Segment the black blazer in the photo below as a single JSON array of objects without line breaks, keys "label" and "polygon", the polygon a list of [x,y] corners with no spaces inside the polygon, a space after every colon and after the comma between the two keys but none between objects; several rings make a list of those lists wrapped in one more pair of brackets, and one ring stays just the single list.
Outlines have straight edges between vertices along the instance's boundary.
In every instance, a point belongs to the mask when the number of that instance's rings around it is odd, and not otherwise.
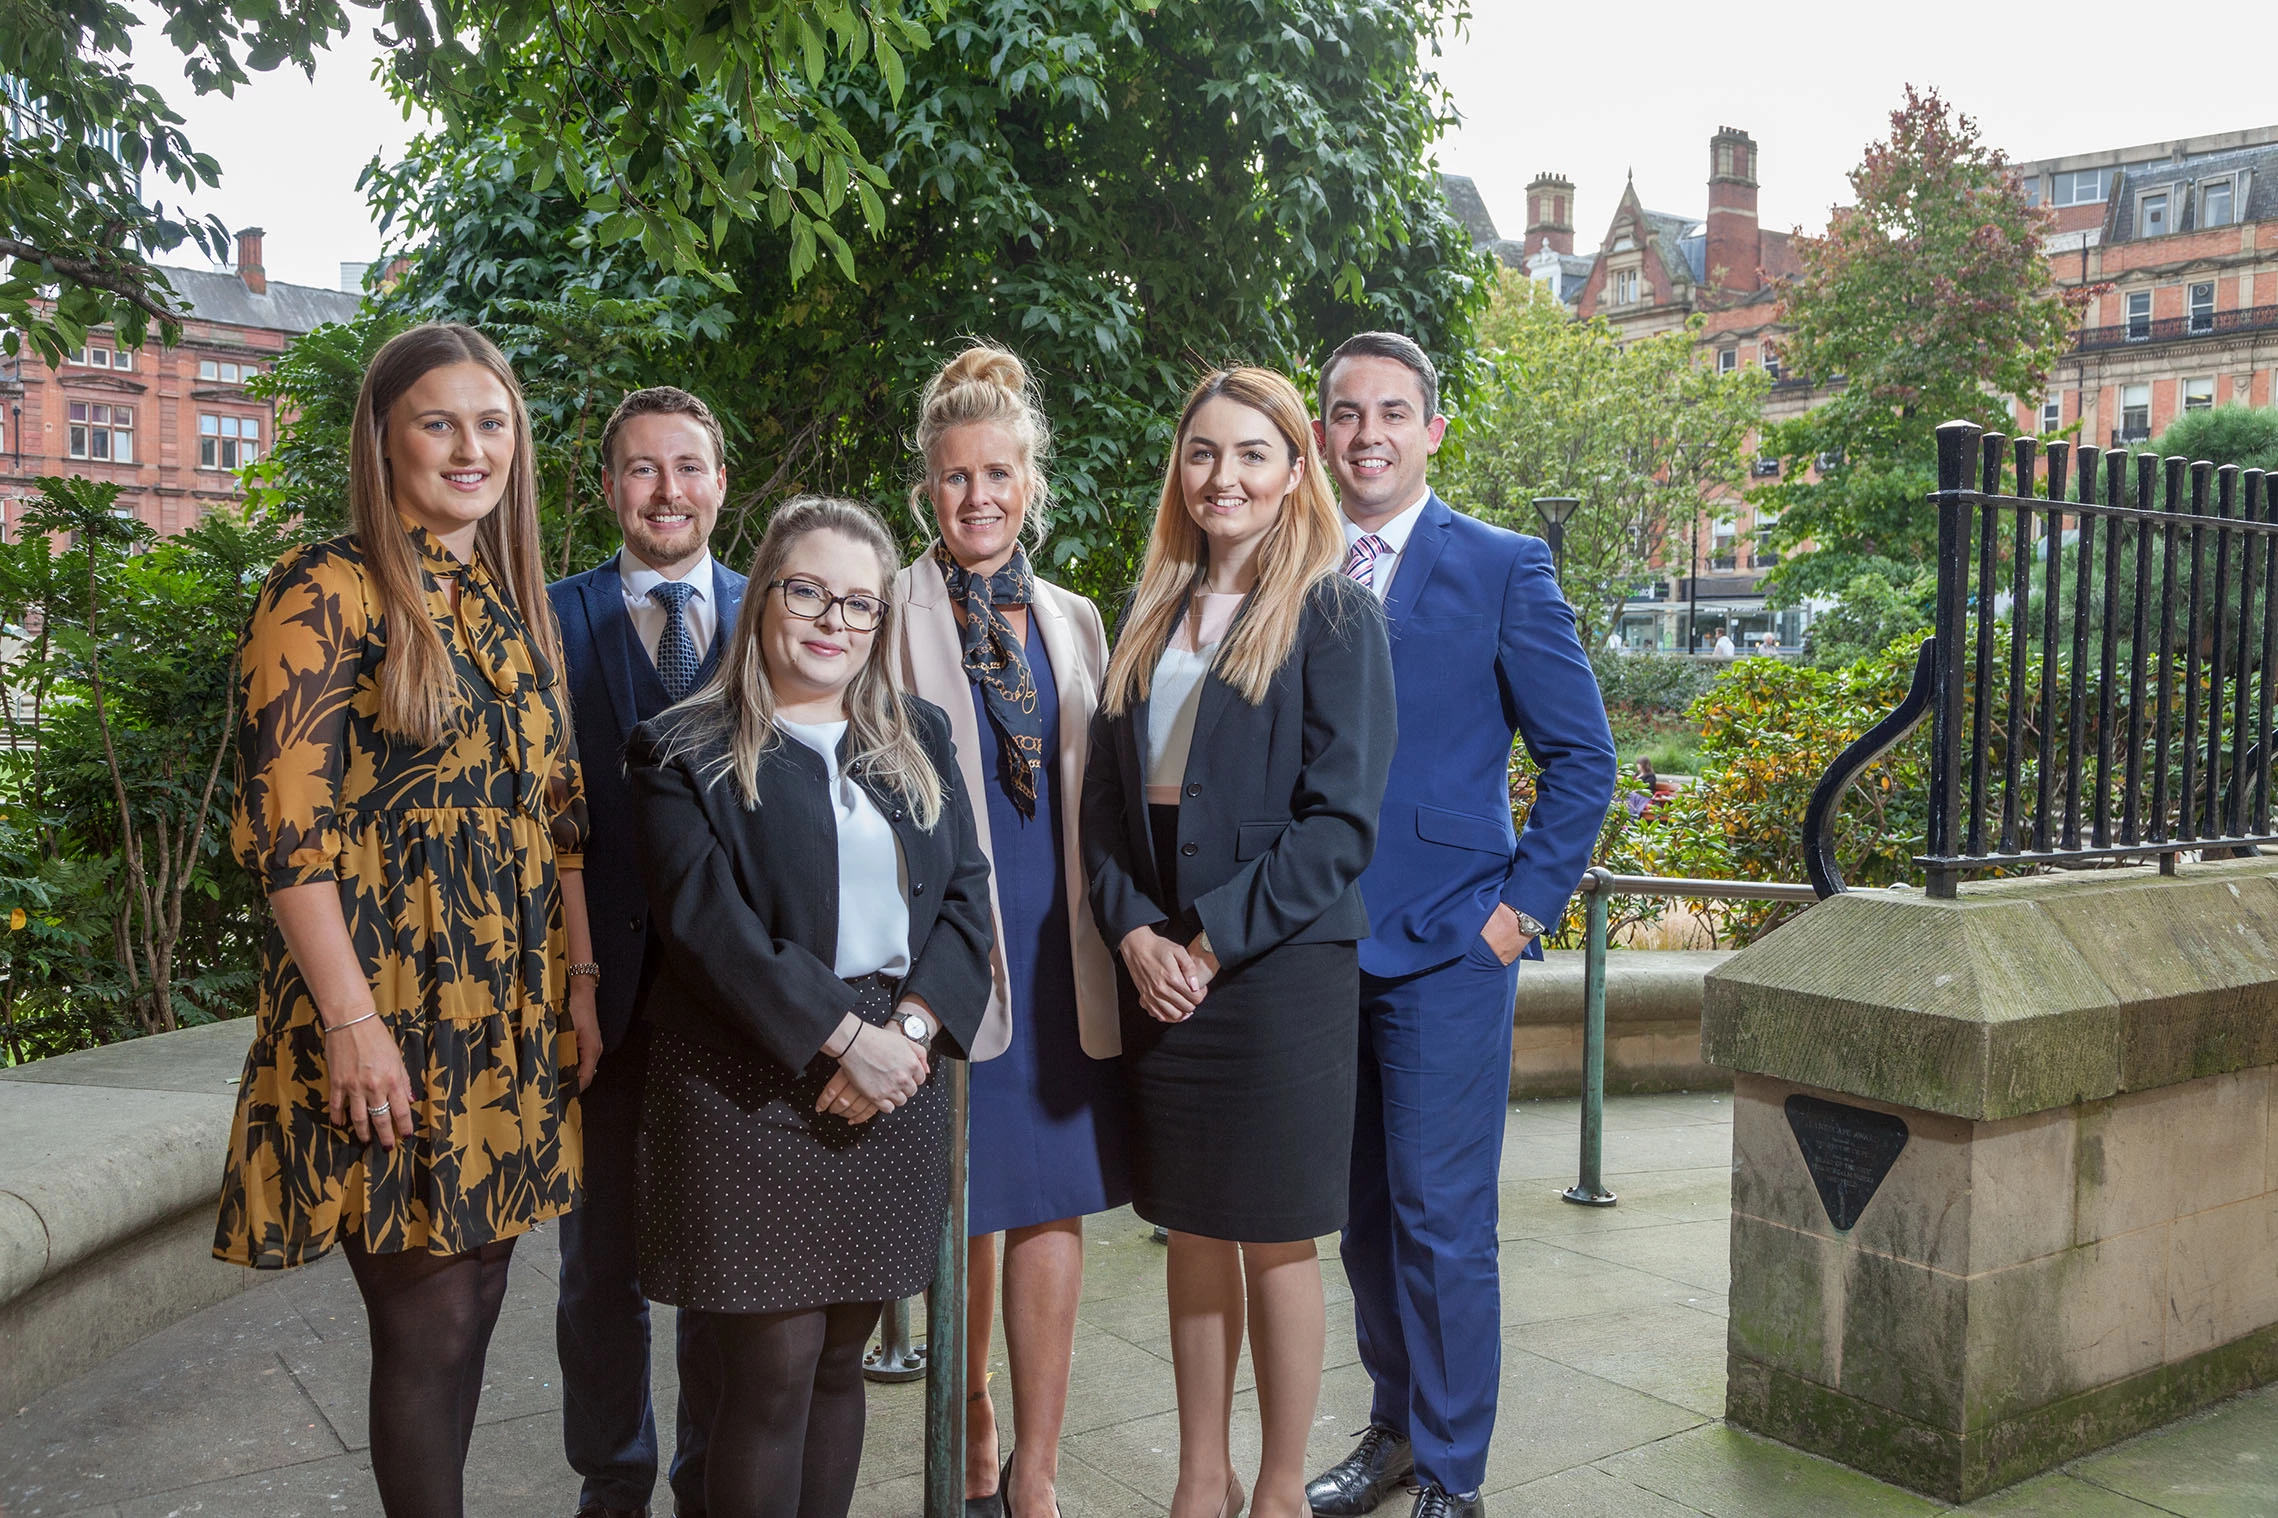
[{"label": "black blazer", "polygon": [[1099,711],[1084,785],[1082,838],[1092,909],[1111,949],[1136,928],[1157,924],[1182,944],[1204,929],[1221,964],[1230,969],[1285,943],[1352,941],[1368,937],[1368,916],[1356,883],[1370,859],[1396,738],[1394,689],[1385,619],[1371,592],[1340,575],[1331,575],[1311,591],[1292,650],[1260,704],[1251,706],[1213,670],[1204,679],[1181,797],[1175,900],[1162,890],[1148,818],[1143,747],[1149,705],[1137,700],[1120,717]]},{"label": "black blazer", "polygon": [[[643,876],[661,955],[640,1011],[652,1024],[729,1051],[761,1054],[794,1072],[802,1072],[858,998],[832,968],[838,929],[837,838],[823,759],[804,745],[785,737],[762,757],[757,774],[760,805],[745,809],[732,778],[707,775],[724,746],[717,741],[665,758],[689,714],[679,709],[639,725],[628,740],[629,779]],[[857,776],[886,816],[901,846],[907,872],[911,965],[901,991],[927,1002],[952,1053],[963,1056],[980,1024],[992,988],[988,869],[954,759],[946,715],[928,702],[906,697],[911,716],[945,789],[943,812],[931,832],[921,829],[900,799]]]}]

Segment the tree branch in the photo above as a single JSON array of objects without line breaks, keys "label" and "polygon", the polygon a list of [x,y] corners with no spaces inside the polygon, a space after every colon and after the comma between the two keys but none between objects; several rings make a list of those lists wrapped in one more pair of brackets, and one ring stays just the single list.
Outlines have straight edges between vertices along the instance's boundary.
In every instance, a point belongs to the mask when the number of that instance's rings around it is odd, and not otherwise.
[{"label": "tree branch", "polygon": [[183,313],[165,305],[149,293],[148,281],[124,272],[116,272],[99,262],[61,256],[13,238],[0,237],[0,255],[38,264],[62,277],[87,287],[104,290],[119,297],[162,323],[171,324],[179,321]]}]

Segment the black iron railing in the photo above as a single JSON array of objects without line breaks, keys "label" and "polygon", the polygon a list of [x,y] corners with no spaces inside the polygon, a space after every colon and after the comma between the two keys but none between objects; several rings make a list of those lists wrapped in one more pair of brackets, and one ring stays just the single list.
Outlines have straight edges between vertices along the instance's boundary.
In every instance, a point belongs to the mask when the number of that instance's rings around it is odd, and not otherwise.
[{"label": "black iron railing", "polygon": [[2200,311],[2181,316],[2155,319],[2141,318],[2114,324],[2081,329],[2075,338],[2074,351],[2093,351],[2125,347],[2133,344],[2167,342],[2278,328],[2278,304],[2216,311]]},{"label": "black iron railing", "polygon": [[1824,896],[1843,889],[1831,842],[1835,811],[1852,779],[1927,716],[1931,721],[1926,851],[1917,858],[1932,896],[1951,897],[1965,873],[2154,858],[2170,870],[2179,855],[2249,852],[2278,840],[2272,829],[2269,763],[2278,660],[2278,478],[2258,471],[1985,434],[1967,422],[1939,428],[1938,579],[1933,635],[1922,647],[1912,688],[1899,708],[1849,748],[1823,776],[1805,821],[1811,879]]}]

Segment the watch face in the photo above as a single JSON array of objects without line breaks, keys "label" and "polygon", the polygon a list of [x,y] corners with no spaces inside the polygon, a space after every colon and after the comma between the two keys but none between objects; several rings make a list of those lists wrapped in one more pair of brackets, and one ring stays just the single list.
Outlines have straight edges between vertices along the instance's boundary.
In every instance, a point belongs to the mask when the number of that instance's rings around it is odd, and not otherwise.
[{"label": "watch face", "polygon": [[924,1043],[929,1039],[928,1027],[924,1019],[915,1013],[902,1014],[899,1020],[901,1028],[905,1035],[914,1042]]}]

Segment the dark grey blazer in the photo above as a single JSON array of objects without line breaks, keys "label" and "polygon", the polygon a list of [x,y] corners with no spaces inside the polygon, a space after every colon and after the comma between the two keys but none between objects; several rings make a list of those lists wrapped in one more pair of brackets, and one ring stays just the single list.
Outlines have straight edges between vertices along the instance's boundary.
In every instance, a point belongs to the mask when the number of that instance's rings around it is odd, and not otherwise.
[{"label": "dark grey blazer", "polygon": [[[758,772],[759,806],[744,808],[732,779],[708,776],[719,744],[665,757],[689,711],[683,707],[639,725],[628,742],[629,777],[641,865],[662,960],[640,1010],[654,1025],[721,1048],[764,1055],[794,1072],[801,1072],[858,998],[833,969],[838,927],[837,838],[823,759],[800,742],[783,739],[762,757]],[[954,1054],[966,1054],[991,992],[988,872],[941,709],[911,696],[907,707],[947,792],[943,812],[931,832],[921,829],[899,798],[858,776],[889,821],[902,848],[907,873],[911,966],[901,991],[926,1001]]]},{"label": "dark grey blazer", "polygon": [[1368,937],[1368,916],[1356,883],[1373,854],[1378,815],[1396,742],[1395,698],[1385,620],[1371,592],[1340,575],[1331,575],[1312,590],[1292,650],[1261,703],[1253,707],[1213,671],[1205,677],[1181,796],[1175,898],[1163,891],[1149,826],[1142,749],[1148,703],[1136,702],[1121,716],[1098,712],[1084,787],[1082,833],[1091,907],[1111,949],[1136,928],[1155,924],[1182,943],[1204,929],[1221,964],[1229,969],[1285,943],[1352,941]]}]

